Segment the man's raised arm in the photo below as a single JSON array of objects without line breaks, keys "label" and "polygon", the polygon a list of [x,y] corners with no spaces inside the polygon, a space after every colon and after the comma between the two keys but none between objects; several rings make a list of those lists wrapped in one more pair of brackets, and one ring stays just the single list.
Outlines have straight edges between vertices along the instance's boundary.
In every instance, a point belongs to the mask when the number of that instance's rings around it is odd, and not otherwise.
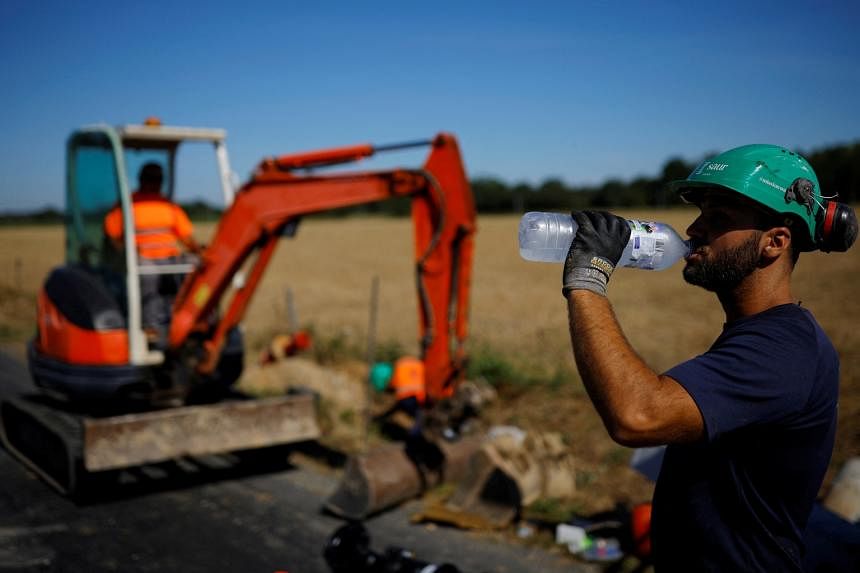
[{"label": "man's raised arm", "polygon": [[626,339],[606,297],[608,281],[629,239],[630,229],[626,220],[606,212],[580,212],[572,214],[579,227],[565,263],[563,278],[563,294],[567,300],[572,347],[579,372],[589,395],[612,438],[618,443],[628,446],[642,446],[696,441],[704,435],[704,422],[697,406],[685,389],[670,377],[657,375],[636,353]]}]

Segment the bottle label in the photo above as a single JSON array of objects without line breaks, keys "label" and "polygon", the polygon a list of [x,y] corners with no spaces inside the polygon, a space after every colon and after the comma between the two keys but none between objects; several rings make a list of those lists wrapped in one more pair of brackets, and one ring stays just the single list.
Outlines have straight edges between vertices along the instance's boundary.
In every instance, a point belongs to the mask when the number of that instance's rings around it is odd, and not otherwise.
[{"label": "bottle label", "polygon": [[631,260],[637,261],[641,258],[652,258],[660,249],[657,238],[654,234],[656,224],[648,221],[632,220],[628,220],[631,229],[632,247],[630,255]]}]

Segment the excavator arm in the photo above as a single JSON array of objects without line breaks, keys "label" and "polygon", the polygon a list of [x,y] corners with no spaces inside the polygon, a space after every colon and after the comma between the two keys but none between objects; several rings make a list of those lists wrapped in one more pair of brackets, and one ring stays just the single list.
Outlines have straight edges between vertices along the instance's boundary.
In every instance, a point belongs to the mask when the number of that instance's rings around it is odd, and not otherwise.
[{"label": "excavator arm", "polygon": [[[467,334],[467,311],[476,217],[475,207],[456,139],[450,134],[440,134],[430,141],[380,147],[363,145],[271,158],[262,162],[225,213],[198,269],[187,278],[175,302],[169,338],[170,349],[178,353],[193,333],[205,333],[204,353],[196,368],[203,374],[213,371],[228,331],[240,322],[279,240],[304,215],[406,196],[411,197],[415,244],[415,269],[419,304],[422,356],[425,366],[428,395],[436,400],[450,396],[465,366],[464,340]],[[334,174],[296,173],[303,170],[357,161],[378,152],[421,145],[430,146],[430,152],[422,168]],[[255,253],[243,287],[234,291],[214,330],[206,319],[227,294],[233,277]]]}]

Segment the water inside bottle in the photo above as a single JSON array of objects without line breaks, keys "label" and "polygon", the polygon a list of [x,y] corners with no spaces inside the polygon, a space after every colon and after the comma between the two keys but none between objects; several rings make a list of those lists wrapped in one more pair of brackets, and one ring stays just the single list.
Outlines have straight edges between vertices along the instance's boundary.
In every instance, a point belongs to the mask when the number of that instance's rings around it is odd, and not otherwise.
[{"label": "water inside bottle", "polygon": [[576,230],[576,223],[569,215],[558,213],[536,212],[528,212],[521,219],[518,232],[519,250],[521,257],[526,260],[540,262],[557,262],[565,259]]}]

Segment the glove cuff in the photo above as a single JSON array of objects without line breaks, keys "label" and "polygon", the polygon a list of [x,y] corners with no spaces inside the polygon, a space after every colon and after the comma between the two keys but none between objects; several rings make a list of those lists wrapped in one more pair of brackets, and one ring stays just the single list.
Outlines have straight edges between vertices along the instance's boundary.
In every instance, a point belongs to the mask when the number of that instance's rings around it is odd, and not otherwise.
[{"label": "glove cuff", "polygon": [[602,257],[595,256],[591,259],[589,267],[578,267],[570,269],[565,274],[562,292],[564,297],[567,298],[571,290],[588,290],[605,297],[607,293],[608,280],[615,267],[612,263]]}]

